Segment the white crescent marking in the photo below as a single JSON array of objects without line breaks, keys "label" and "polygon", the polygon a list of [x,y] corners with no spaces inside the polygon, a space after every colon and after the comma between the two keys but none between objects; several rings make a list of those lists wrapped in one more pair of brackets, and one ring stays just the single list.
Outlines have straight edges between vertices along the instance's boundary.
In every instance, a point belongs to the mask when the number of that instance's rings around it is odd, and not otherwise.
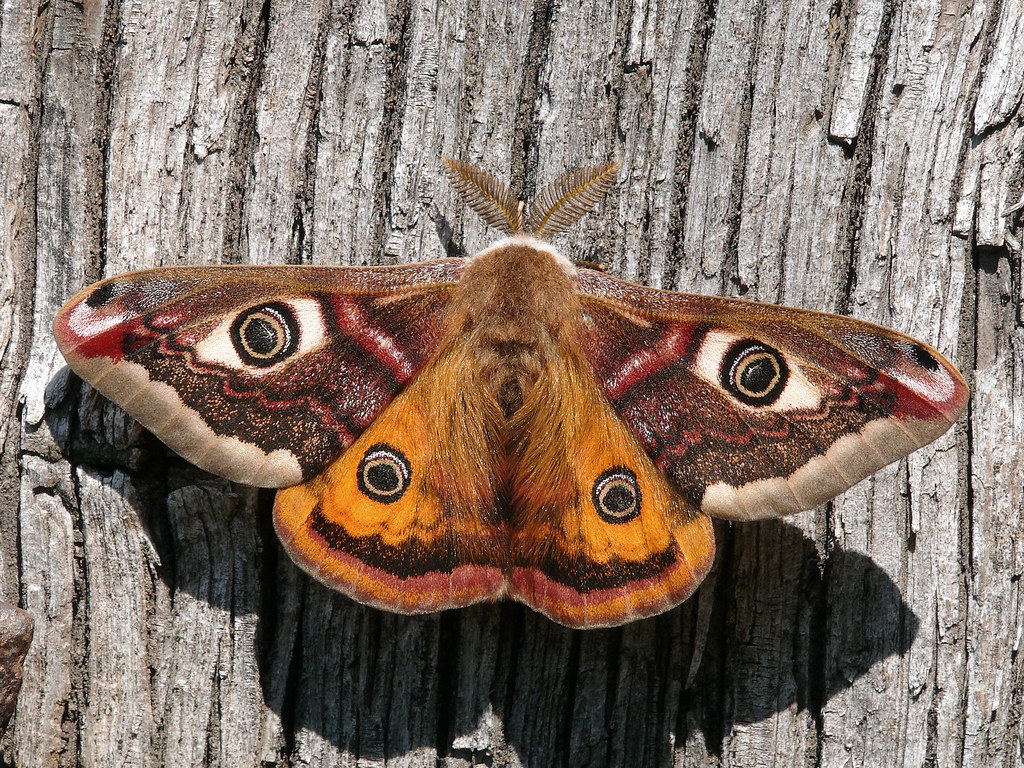
[{"label": "white crescent marking", "polygon": [[712,330],[705,335],[694,359],[694,370],[704,380],[726,395],[730,402],[741,408],[782,412],[804,410],[817,411],[821,406],[821,394],[806,378],[793,358],[779,350],[786,362],[789,370],[789,377],[777,400],[770,405],[758,407],[745,405],[721,385],[721,368],[723,360],[731,347],[737,342],[749,337],[720,330]]},{"label": "white crescent marking", "polygon": [[315,299],[301,298],[279,299],[282,304],[289,306],[294,313],[298,326],[299,341],[295,352],[280,362],[263,368],[248,365],[240,359],[231,338],[231,327],[238,315],[260,305],[255,304],[232,314],[224,320],[196,345],[194,354],[197,361],[223,366],[243,371],[248,375],[263,377],[275,373],[294,360],[296,356],[306,354],[320,347],[327,341],[326,326],[319,302]]},{"label": "white crescent marking", "polygon": [[548,243],[528,235],[521,234],[502,239],[476,253],[465,262],[467,266],[480,259],[511,246],[524,246],[546,254],[556,261],[559,266],[572,279],[577,273],[577,267],[571,260],[556,250]]}]

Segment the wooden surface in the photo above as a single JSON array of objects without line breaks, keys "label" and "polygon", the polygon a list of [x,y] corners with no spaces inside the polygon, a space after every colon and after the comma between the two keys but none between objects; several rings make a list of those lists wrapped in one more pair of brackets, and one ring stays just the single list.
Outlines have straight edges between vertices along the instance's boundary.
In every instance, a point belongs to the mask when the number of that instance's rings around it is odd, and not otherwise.
[{"label": "wooden surface", "polygon": [[[338,0],[266,1],[0,0],[0,599],[21,603],[36,619],[17,715],[0,746],[0,763],[15,766],[688,766],[1020,766],[1022,758],[1022,662],[1024,299],[1020,249],[1024,187],[1024,1],[890,0],[532,0]],[[779,523],[720,525],[718,564],[703,588],[679,610],[613,631],[570,632],[516,605],[492,605],[426,618],[401,618],[358,606],[310,581],[284,556],[268,522],[271,496],[213,478],[183,462],[66,371],[49,332],[52,314],[75,290],[102,276],[160,263],[380,263],[438,257],[449,236],[472,252],[494,238],[457,200],[441,174],[442,153],[482,163],[527,195],[568,167],[619,158],[622,178],[603,209],[558,241],[564,251],[640,283],[841,312],[887,324],[931,342],[965,370],[974,392],[967,417],[943,439],[860,484],[828,506]]]}]

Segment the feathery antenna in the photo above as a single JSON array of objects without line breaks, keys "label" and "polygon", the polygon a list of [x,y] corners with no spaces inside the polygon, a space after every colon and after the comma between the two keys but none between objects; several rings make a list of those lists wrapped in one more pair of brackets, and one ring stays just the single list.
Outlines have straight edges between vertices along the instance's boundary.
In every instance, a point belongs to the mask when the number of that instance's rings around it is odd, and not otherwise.
[{"label": "feathery antenna", "polygon": [[443,157],[447,174],[451,182],[464,201],[491,226],[497,227],[507,234],[519,234],[523,232],[523,203],[515,198],[507,186],[492,175],[464,161]]},{"label": "feathery antenna", "polygon": [[607,162],[600,165],[569,172],[545,187],[531,205],[528,223],[528,230],[538,237],[553,237],[571,226],[586,214],[594,209],[609,191],[616,178],[620,162]]},{"label": "feathery antenna", "polygon": [[597,206],[614,184],[620,162],[611,162],[569,172],[545,187],[530,206],[529,217],[524,226],[523,212],[524,204],[516,199],[506,185],[489,173],[464,161],[443,157],[447,175],[464,201],[490,225],[498,227],[507,234],[519,234],[526,231],[539,238],[552,237],[564,231]]}]

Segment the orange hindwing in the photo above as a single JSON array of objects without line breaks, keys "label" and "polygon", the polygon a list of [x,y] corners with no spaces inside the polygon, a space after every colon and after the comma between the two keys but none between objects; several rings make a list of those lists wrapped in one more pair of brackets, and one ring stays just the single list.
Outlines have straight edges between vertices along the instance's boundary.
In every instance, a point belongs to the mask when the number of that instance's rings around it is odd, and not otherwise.
[{"label": "orange hindwing", "polygon": [[[274,508],[275,528],[290,556],[314,577],[364,603],[403,613],[430,612],[497,598],[505,591],[506,531],[496,514],[497,414],[484,397],[466,357],[450,344],[343,454],[321,474],[304,483],[278,492]],[[440,392],[460,393],[454,397],[438,398]]]}]

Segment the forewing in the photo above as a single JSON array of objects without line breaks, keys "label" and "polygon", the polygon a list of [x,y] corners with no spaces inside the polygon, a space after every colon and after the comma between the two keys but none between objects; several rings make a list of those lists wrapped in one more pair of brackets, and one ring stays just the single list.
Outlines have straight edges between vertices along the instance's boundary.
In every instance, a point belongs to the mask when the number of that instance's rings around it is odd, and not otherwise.
[{"label": "forewing", "polygon": [[584,270],[579,275],[584,317],[579,341],[608,399],[655,462],[693,504],[709,514],[732,518],[754,518],[786,514],[817,506],[887,464],[934,440],[952,425],[967,402],[968,390],[962,376],[943,356],[929,346],[897,332],[855,319],[736,300],[655,291]]},{"label": "forewing", "polygon": [[103,394],[115,401],[178,453],[203,468],[233,480],[263,487],[285,487],[313,476],[341,454],[430,359],[440,342],[450,297],[463,265],[457,259],[394,267],[235,267],[163,268],[119,275],[84,289],[61,309],[53,323],[58,345],[71,368]]}]

